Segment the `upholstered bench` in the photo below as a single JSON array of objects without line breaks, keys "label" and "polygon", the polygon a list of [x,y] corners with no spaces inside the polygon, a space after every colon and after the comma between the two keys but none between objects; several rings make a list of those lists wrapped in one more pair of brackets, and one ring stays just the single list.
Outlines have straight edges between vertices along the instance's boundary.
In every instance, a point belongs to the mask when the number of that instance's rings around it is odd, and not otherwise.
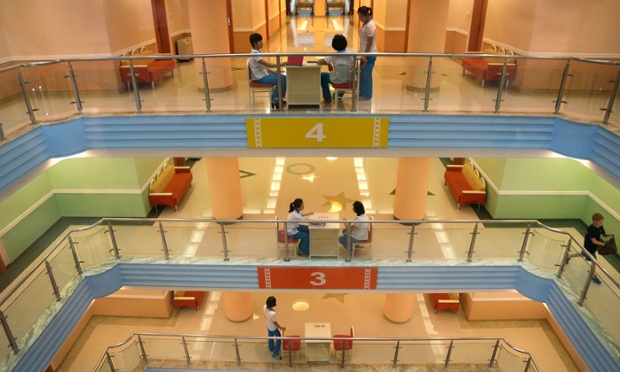
[{"label": "upholstered bench", "polygon": [[151,206],[157,208],[158,205],[174,206],[176,212],[179,202],[189,188],[193,179],[193,176],[188,166],[174,167],[166,164],[163,170],[159,172],[155,179],[151,181],[149,193],[149,201]]},{"label": "upholstered bench", "polygon": [[481,177],[478,171],[474,169],[470,162],[463,165],[448,165],[444,174],[445,183],[449,188],[452,194],[455,198],[457,202],[457,208],[460,209],[460,206],[464,204],[478,204],[479,206],[485,203],[486,195],[486,184],[484,178]]},{"label": "upholstered bench", "polygon": [[179,309],[182,307],[191,307],[195,309],[195,310],[199,310],[200,305],[205,292],[199,291],[175,291],[173,301],[174,307]]},{"label": "upholstered bench", "polygon": [[460,302],[458,293],[430,293],[429,297],[435,313],[445,310],[449,310],[454,313],[458,312]]}]

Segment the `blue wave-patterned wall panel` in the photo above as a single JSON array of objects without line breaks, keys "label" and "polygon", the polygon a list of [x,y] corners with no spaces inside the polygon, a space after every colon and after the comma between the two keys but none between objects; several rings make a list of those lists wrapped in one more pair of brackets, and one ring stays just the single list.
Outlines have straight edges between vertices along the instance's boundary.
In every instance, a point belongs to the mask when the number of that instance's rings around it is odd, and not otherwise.
[{"label": "blue wave-patterned wall panel", "polygon": [[612,175],[616,178],[620,178],[620,137],[605,128],[602,128],[597,131],[595,136],[591,154],[589,158],[596,164]]},{"label": "blue wave-patterned wall panel", "polygon": [[[32,346],[24,353],[15,370],[20,371],[43,370],[64,342],[69,333],[86,310],[90,301],[99,295],[118,289],[122,286],[153,286],[161,288],[243,289],[254,290],[258,288],[258,275],[257,266],[247,265],[207,264],[203,265],[156,263],[119,263],[105,272],[85,278]],[[572,304],[553,281],[535,276],[519,266],[480,266],[473,264],[469,266],[411,266],[379,267],[377,290],[444,291],[501,289],[514,289],[535,286],[542,289],[547,293],[538,293],[537,296],[544,296],[550,311],[567,334],[592,371],[616,371],[620,369]]]},{"label": "blue wave-patterned wall panel", "polygon": [[33,130],[19,137],[0,146],[0,192],[5,190],[17,181],[48,160],[49,156],[47,150],[47,145],[42,131],[38,129]]}]

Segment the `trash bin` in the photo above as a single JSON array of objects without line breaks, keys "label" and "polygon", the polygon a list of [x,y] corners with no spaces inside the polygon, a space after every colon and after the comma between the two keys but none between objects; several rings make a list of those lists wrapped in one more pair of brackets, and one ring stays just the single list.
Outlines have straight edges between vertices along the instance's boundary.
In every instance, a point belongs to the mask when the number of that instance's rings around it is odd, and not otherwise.
[{"label": "trash bin", "polygon": [[[185,38],[178,39],[176,43],[177,49],[177,55],[189,55],[194,53],[193,50],[192,38],[190,37],[183,37]],[[182,58],[177,58],[178,61],[188,61],[192,59],[184,57]]]}]

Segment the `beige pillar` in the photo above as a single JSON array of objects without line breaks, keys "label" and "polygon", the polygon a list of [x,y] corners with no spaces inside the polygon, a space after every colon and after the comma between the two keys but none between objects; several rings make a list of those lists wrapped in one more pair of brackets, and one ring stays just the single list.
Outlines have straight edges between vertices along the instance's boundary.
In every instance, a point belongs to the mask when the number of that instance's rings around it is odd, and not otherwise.
[{"label": "beige pillar", "polygon": [[[449,0],[436,0],[432,1],[422,0],[411,0],[410,5],[410,13],[407,52],[432,53],[444,53],[445,47],[448,16]],[[406,90],[424,91],[426,86],[428,66],[429,66],[429,58],[409,58],[406,74]],[[440,66],[447,61],[440,58],[433,58],[433,71],[435,71],[431,78],[431,91],[438,91],[441,81]]]},{"label": "beige pillar", "polygon": [[430,180],[431,162],[431,158],[399,158],[398,163],[396,189],[396,193],[394,201],[394,218],[401,220],[421,220],[425,218],[425,213],[429,181]]},{"label": "beige pillar", "polygon": [[252,295],[248,292],[223,292],[223,297],[225,312],[228,320],[235,322],[242,322],[251,318],[253,314]]},{"label": "beige pillar", "polygon": [[[231,53],[229,45],[226,5],[226,0],[212,0],[208,1],[198,0],[188,0],[189,16],[193,47],[195,54],[227,54]],[[225,91],[231,89],[233,85],[231,63],[230,58],[209,58],[205,60],[206,66],[209,89],[212,92]],[[197,58],[194,62],[196,74],[195,79],[197,83],[198,90],[204,92],[204,87],[202,71],[202,60]]]},{"label": "beige pillar", "polygon": [[325,16],[326,14],[326,2],[321,0],[318,0],[314,1],[314,15],[317,16]]},{"label": "beige pillar", "polygon": [[243,215],[243,209],[238,160],[237,158],[205,158],[210,193],[213,216],[216,219],[240,219]]},{"label": "beige pillar", "polygon": [[384,311],[384,316],[390,321],[396,323],[406,323],[411,317],[414,301],[414,294],[385,294]]}]

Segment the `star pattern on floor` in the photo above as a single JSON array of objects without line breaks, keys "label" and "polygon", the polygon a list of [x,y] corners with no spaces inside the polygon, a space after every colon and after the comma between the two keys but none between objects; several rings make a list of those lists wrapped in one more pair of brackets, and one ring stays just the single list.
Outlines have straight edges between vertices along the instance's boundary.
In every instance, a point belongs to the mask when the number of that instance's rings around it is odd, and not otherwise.
[{"label": "star pattern on floor", "polygon": [[334,298],[341,302],[343,305],[345,302],[345,296],[348,294],[344,293],[326,293],[323,297],[324,301],[326,299]]},{"label": "star pattern on floor", "polygon": [[240,175],[240,179],[248,177],[254,176],[257,174],[241,170],[239,170]]},{"label": "star pattern on floor", "polygon": [[343,210],[346,206],[346,204],[355,202],[355,199],[350,199],[345,196],[344,192],[340,192],[342,193],[332,196],[328,195],[323,195],[323,197],[328,200],[322,205],[325,206],[330,206],[330,207],[334,205],[334,202],[339,204],[342,208]]}]

